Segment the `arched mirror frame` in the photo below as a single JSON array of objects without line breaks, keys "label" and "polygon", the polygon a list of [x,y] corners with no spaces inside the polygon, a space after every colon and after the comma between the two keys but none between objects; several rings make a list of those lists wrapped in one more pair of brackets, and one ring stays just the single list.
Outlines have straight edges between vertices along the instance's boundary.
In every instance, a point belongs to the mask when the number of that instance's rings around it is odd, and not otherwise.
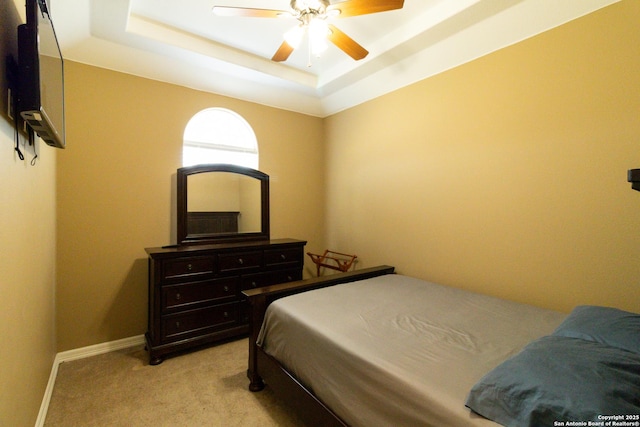
[{"label": "arched mirror frame", "polygon": [[[254,169],[230,164],[207,164],[178,168],[177,173],[177,245],[207,244],[265,240],[270,240],[269,193],[269,175]],[[257,232],[237,233],[218,233],[190,235],[188,231],[188,177],[196,174],[211,173],[218,173],[220,172],[233,173],[254,178],[260,182],[260,191],[261,195],[260,206],[261,230]]]}]

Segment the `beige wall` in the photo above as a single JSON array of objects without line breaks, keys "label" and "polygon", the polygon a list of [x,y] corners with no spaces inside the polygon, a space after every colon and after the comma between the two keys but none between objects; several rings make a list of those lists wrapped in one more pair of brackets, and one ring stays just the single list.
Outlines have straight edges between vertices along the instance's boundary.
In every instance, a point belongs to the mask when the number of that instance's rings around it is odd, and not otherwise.
[{"label": "beige wall", "polygon": [[[2,293],[0,300],[0,338],[2,345],[0,352],[0,426],[25,426],[34,425],[41,404],[56,352],[55,343],[55,212],[55,191],[56,151],[38,141],[36,147],[39,155],[34,167],[29,163],[33,157],[33,149],[22,148],[26,159],[22,162],[14,152],[14,131],[13,124],[6,115],[6,101],[7,85],[5,69],[5,57],[10,54],[16,57],[17,46],[15,29],[23,20],[24,2],[4,2],[0,3],[0,89],[2,95],[0,103],[0,287]],[[25,142],[24,137],[20,137],[21,145]]]},{"label": "beige wall", "polygon": [[242,115],[254,129],[258,140],[260,155],[260,170],[270,175],[271,193],[271,238],[289,237],[309,240],[308,249],[318,250],[323,246],[321,220],[323,214],[321,192],[314,190],[322,188],[322,147],[323,125],[320,119],[67,61],[66,67],[68,132],[67,147],[58,157],[58,265],[57,316],[58,352],[142,334],[147,330],[147,263],[144,248],[170,244],[175,198],[172,203],[172,186],[177,168],[181,167],[182,134],[188,121],[196,112],[209,107],[228,108]]},{"label": "beige wall", "polygon": [[55,150],[38,141],[39,159],[35,166],[29,166],[33,152],[26,152],[26,160],[21,162],[13,152],[13,127],[0,116],[0,180],[2,187],[0,194],[0,270],[0,287],[4,296],[0,299],[0,336],[2,343],[0,354],[0,426],[26,426],[34,424],[45,390],[56,352],[55,341],[55,168]]},{"label": "beige wall", "polygon": [[382,263],[394,264],[399,272],[442,283],[565,311],[577,304],[603,304],[638,311],[640,306],[640,193],[631,190],[626,180],[626,170],[640,166],[640,1],[624,1],[541,35],[326,119],[327,165],[327,246],[359,255],[362,267]]}]

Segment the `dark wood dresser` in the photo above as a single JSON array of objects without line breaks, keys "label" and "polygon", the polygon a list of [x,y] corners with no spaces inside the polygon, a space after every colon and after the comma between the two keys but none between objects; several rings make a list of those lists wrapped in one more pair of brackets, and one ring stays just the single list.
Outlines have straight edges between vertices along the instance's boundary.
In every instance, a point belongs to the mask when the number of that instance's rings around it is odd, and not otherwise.
[{"label": "dark wood dresser", "polygon": [[248,242],[211,244],[145,249],[149,257],[149,279],[148,330],[145,334],[151,365],[160,364],[166,355],[248,333],[248,306],[241,292],[245,290],[302,279],[305,241],[288,239]]}]

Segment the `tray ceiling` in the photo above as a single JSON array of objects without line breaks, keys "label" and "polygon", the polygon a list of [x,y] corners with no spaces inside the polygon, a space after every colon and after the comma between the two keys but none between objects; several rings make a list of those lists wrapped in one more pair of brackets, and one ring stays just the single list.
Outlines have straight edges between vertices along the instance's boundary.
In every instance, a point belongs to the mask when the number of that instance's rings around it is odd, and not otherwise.
[{"label": "tray ceiling", "polygon": [[316,116],[325,117],[530,37],[618,1],[612,0],[405,0],[403,9],[332,20],[333,24],[371,52],[362,60],[356,62],[332,44],[319,58],[311,57],[303,46],[295,50],[287,62],[277,63],[270,60],[283,39],[283,34],[298,22],[291,18],[271,18],[219,17],[210,12],[213,5],[289,10],[289,0],[97,0],[50,0],[52,16],[64,58],[74,61]]}]

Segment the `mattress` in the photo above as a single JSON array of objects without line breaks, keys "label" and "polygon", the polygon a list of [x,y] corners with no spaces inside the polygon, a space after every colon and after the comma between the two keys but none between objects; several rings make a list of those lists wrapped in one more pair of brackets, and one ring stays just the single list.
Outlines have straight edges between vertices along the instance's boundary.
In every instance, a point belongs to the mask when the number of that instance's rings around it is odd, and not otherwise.
[{"label": "mattress", "polygon": [[552,332],[566,318],[565,314],[427,282],[416,278],[393,274],[316,290],[279,299],[269,306],[257,341],[264,351],[276,359],[346,423],[354,426],[496,426],[496,424],[473,413],[464,404],[470,389],[482,376],[519,351],[529,342]]}]

